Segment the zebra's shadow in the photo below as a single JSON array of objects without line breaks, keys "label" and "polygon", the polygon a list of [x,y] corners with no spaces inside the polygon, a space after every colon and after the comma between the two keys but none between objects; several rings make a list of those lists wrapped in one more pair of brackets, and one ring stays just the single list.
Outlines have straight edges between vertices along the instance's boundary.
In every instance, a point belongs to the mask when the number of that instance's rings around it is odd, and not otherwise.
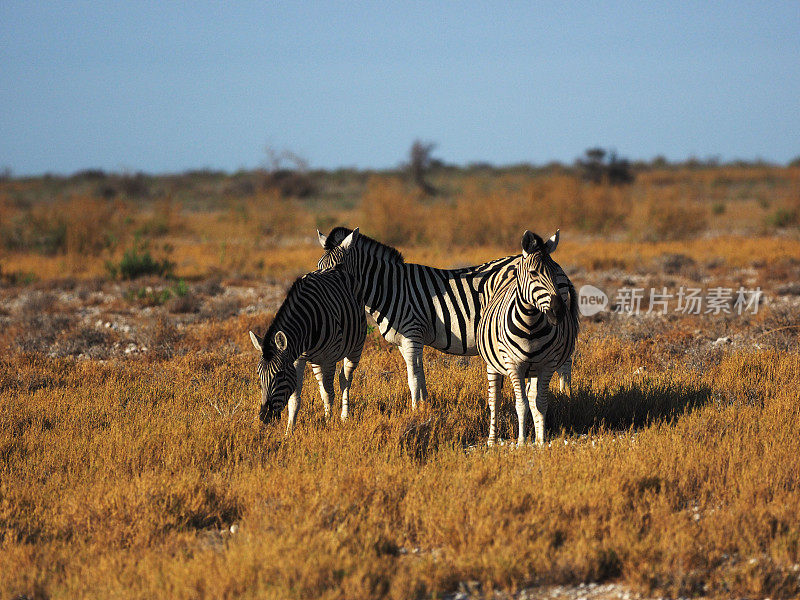
[{"label": "zebra's shadow", "polygon": [[600,429],[619,430],[639,429],[656,422],[670,421],[685,413],[690,412],[712,401],[713,393],[711,388],[703,384],[691,385],[679,382],[654,382],[645,380],[622,385],[612,390],[599,391],[576,385],[569,396],[558,393],[552,394],[546,417],[546,427],[549,432],[563,432],[568,435],[579,435]]}]

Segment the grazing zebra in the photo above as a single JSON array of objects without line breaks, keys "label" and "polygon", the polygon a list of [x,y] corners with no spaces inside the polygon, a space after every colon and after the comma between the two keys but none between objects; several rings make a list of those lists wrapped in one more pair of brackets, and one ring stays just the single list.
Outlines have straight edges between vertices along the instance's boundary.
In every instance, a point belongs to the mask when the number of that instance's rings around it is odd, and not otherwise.
[{"label": "grazing zebra", "polygon": [[[544,422],[547,409],[550,379],[555,371],[570,359],[578,332],[578,304],[573,289],[568,298],[568,308],[556,283],[563,272],[550,255],[555,251],[558,241],[557,234],[545,242],[537,235],[527,230],[522,239],[523,256],[515,265],[515,276],[507,278],[495,292],[484,312],[479,325],[478,349],[487,364],[490,415],[489,444],[495,443],[495,405],[505,375],[510,378],[514,389],[519,430],[518,444],[524,443],[525,419],[528,405],[533,416],[536,439],[540,445],[544,443]],[[527,376],[532,378],[527,392],[522,384]]]},{"label": "grazing zebra", "polygon": [[[424,345],[455,355],[477,355],[477,328],[481,313],[496,287],[509,276],[520,255],[503,257],[480,265],[449,270],[407,263],[396,249],[344,227],[336,227],[326,236],[317,231],[319,242],[326,251],[317,264],[321,269],[342,263],[346,264],[358,283],[357,291],[363,296],[366,309],[375,320],[383,337],[389,342],[398,345],[406,364],[413,409],[427,396],[422,358]],[[562,295],[575,295],[569,280],[561,270],[556,278]],[[343,247],[343,239],[351,239],[348,249]],[[564,368],[565,376],[572,365],[568,360]]]},{"label": "grazing zebra", "polygon": [[366,320],[361,297],[354,292],[355,280],[342,267],[308,273],[294,282],[263,339],[251,331],[250,337],[255,347],[262,355],[257,368],[262,392],[260,419],[266,423],[278,418],[285,405],[289,405],[287,433],[292,430],[300,403],[305,364],[310,362],[319,386],[327,419],[330,415],[330,403],[334,395],[334,378],[336,363],[343,358],[343,366],[339,379],[342,396],[342,421],[348,417],[349,390],[353,380],[353,373],[360,360],[366,333]]}]

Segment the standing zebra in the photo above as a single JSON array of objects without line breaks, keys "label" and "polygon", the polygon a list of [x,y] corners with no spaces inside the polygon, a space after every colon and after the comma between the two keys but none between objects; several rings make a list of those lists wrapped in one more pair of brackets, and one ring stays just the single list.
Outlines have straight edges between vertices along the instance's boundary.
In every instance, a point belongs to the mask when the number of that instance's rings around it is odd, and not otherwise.
[{"label": "standing zebra", "polygon": [[327,419],[330,415],[330,402],[334,395],[334,378],[336,363],[343,358],[343,366],[339,379],[342,396],[342,421],[348,417],[349,390],[353,380],[353,373],[360,359],[366,335],[366,321],[362,298],[354,292],[356,282],[343,266],[310,273],[297,279],[290,289],[285,300],[263,338],[250,331],[250,336],[254,345],[262,354],[257,368],[262,392],[260,419],[266,423],[278,418],[285,405],[289,405],[287,433],[292,430],[300,404],[303,379],[306,362],[310,362],[315,376],[318,381]]},{"label": "standing zebra", "polygon": [[[508,277],[521,255],[503,257],[480,265],[450,270],[440,269],[406,262],[397,250],[348,228],[336,227],[326,236],[317,231],[319,241],[325,251],[318,264],[320,269],[343,263],[349,264],[348,270],[356,277],[358,293],[363,296],[366,309],[376,321],[381,334],[388,342],[398,345],[406,364],[413,409],[427,396],[422,358],[424,345],[455,355],[477,355],[477,328],[481,313],[498,285]],[[565,274],[560,269],[556,279],[562,296],[574,296],[575,292]],[[568,360],[563,370],[565,377],[572,364]],[[348,249],[343,247],[343,240],[351,237]]]},{"label": "standing zebra", "polygon": [[[524,443],[525,419],[528,405],[533,416],[536,439],[540,445],[544,443],[544,422],[547,409],[550,379],[555,371],[567,362],[573,350],[578,331],[578,304],[574,293],[570,294],[568,308],[556,284],[561,269],[550,255],[557,248],[558,237],[554,236],[545,242],[537,235],[527,230],[522,239],[523,256],[515,265],[515,276],[507,278],[496,291],[486,308],[479,324],[478,350],[487,364],[490,415],[489,444],[495,443],[495,405],[505,375],[510,378],[514,389],[519,430],[518,443]],[[523,384],[526,377],[532,377],[527,394]]]}]

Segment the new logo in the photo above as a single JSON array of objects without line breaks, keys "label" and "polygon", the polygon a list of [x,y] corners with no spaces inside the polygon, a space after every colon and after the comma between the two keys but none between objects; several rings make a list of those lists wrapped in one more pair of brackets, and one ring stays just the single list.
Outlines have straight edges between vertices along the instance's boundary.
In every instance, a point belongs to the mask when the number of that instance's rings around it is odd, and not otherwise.
[{"label": "new logo", "polygon": [[579,291],[579,310],[582,316],[592,316],[604,310],[608,305],[608,297],[603,291],[591,285],[582,285]]}]

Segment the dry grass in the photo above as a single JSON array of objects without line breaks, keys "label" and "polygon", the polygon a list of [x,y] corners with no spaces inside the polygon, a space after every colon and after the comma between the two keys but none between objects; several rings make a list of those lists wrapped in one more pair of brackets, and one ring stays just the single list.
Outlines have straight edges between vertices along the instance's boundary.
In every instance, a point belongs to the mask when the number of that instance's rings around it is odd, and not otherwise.
[{"label": "dry grass", "polygon": [[[800,302],[790,283],[800,278],[800,245],[795,228],[770,225],[769,214],[800,202],[800,168],[727,168],[650,171],[628,188],[589,187],[564,174],[505,173],[431,181],[444,194],[424,201],[400,181],[384,176],[340,181],[349,201],[286,199],[254,188],[239,195],[223,177],[197,175],[197,190],[224,190],[211,201],[188,193],[185,182],[147,178],[148,193],[132,204],[125,194],[101,201],[88,192],[42,199],[44,182],[12,181],[0,185],[0,596],[37,598],[114,597],[437,598],[468,581],[511,592],[529,585],[617,580],[643,593],[674,596],[793,598],[800,595],[800,329]],[[311,269],[320,255],[313,229],[342,223],[401,247],[407,260],[446,267],[478,263],[517,250],[522,229],[563,230],[557,257],[578,286],[592,282],[611,292],[619,286],[763,286],[769,303],[748,319],[709,315],[630,318],[605,314],[582,323],[571,397],[555,394],[547,424],[552,443],[544,448],[487,448],[486,374],[480,361],[425,351],[430,403],[411,414],[404,365],[398,351],[370,333],[351,396],[351,421],[326,423],[310,371],[295,435],[284,440],[282,426],[263,427],[257,419],[258,386],[248,330],[264,331],[290,277]],[[159,278],[109,281],[104,265],[141,240],[158,259],[170,259],[181,282]],[[515,438],[516,419],[507,385],[498,423],[501,438]],[[53,222],[65,237],[55,250],[30,242]],[[110,228],[89,226],[72,213],[105,218]],[[182,295],[160,296],[182,284]]]},{"label": "dry grass", "polygon": [[[799,593],[800,495],[800,414],[796,394],[800,381],[800,354],[767,352],[733,353],[702,373],[688,369],[660,370],[645,359],[648,376],[632,375],[638,353],[632,344],[613,340],[581,347],[573,398],[557,396],[550,421],[553,443],[544,449],[485,449],[486,415],[483,370],[477,359],[459,362],[431,352],[428,357],[431,406],[410,414],[400,357],[372,335],[355,384],[350,422],[324,424],[312,378],[295,436],[283,440],[281,427],[264,428],[255,420],[256,385],[253,355],[205,353],[152,361],[79,362],[28,355],[4,358],[0,378],[0,537],[4,568],[0,574],[0,590],[44,597],[198,597],[423,597],[453,589],[459,581],[478,580],[487,588],[512,589],[529,584],[619,579],[642,591],[682,595],[793,597]],[[506,398],[501,435],[514,435],[510,398]]]},{"label": "dry grass", "polygon": [[[197,179],[195,195],[179,190],[170,178],[141,180],[155,189],[143,198],[122,196],[109,200],[88,195],[84,185],[62,183],[52,197],[41,199],[48,191],[46,179],[0,182],[0,272],[7,281],[19,282],[69,277],[90,278],[106,276],[106,264],[118,264],[126,250],[143,243],[157,261],[168,260],[175,264],[175,276],[197,279],[221,272],[229,276],[287,278],[303,273],[316,258],[314,230],[340,224],[360,225],[365,233],[414,253],[434,254],[443,262],[455,250],[459,255],[483,253],[486,258],[515,250],[524,227],[543,233],[562,228],[571,240],[579,236],[616,242],[661,242],[673,240],[704,245],[709,237],[774,237],[796,240],[800,211],[800,168],[756,167],[701,169],[650,170],[641,174],[633,185],[622,187],[587,185],[572,175],[556,172],[541,174],[511,171],[492,175],[457,174],[432,184],[445,192],[431,199],[422,198],[411,185],[388,173],[354,180],[341,190],[348,195],[335,202],[325,193],[316,199],[282,198],[278,191],[218,192],[227,185],[212,176]],[[336,173],[330,175],[327,187],[339,185]]]}]

